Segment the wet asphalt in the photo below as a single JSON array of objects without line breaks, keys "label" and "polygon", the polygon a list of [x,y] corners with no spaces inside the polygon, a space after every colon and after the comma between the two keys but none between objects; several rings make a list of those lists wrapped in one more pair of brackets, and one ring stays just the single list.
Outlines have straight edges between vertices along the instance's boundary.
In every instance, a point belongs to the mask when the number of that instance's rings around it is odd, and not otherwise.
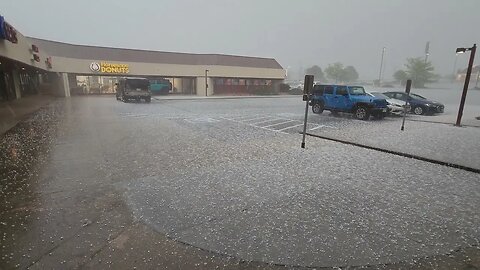
[{"label": "wet asphalt", "polygon": [[[383,269],[476,269],[480,267],[479,241],[480,237],[480,175],[472,172],[307,136],[307,149],[300,148],[304,104],[296,97],[228,100],[153,100],[151,104],[120,103],[111,97],[74,97],[52,103],[9,131],[1,137],[0,184],[0,269],[26,268],[37,269],[159,269],[242,269],[329,268],[333,267]],[[401,118],[388,118],[382,121],[356,121],[348,115],[334,116],[326,113],[309,117],[308,132],[476,168],[480,161],[479,127],[454,127],[447,124],[407,121],[406,131],[400,133]],[[421,120],[425,117],[409,116],[409,120]]]}]

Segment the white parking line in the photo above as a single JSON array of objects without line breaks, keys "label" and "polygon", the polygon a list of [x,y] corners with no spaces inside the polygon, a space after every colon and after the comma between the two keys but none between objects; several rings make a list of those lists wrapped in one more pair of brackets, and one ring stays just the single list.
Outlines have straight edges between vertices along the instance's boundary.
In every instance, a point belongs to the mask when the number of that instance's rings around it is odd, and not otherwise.
[{"label": "white parking line", "polygon": [[256,128],[260,128],[266,130],[275,132],[285,134],[289,134],[280,130],[270,129],[259,126],[258,126],[251,124],[240,121],[235,120],[221,117],[218,117],[222,119],[227,120],[238,123],[250,126]]},{"label": "white parking line", "polygon": [[124,117],[131,117],[136,118],[143,117],[147,117],[150,115],[146,114],[124,114],[119,116]]},{"label": "white parking line", "polygon": [[288,119],[276,118],[272,117],[272,119],[262,121],[258,122],[250,123],[254,125],[255,125],[259,124],[264,123],[275,121],[282,120],[286,120]]},{"label": "white parking line", "polygon": [[265,126],[261,126],[265,128],[266,128],[278,125],[280,125],[288,123],[298,121],[296,120],[289,120],[287,121],[278,123],[270,125]]},{"label": "white parking line", "polygon": [[256,128],[260,128],[266,130],[280,133],[287,134],[289,134],[280,130],[278,130],[266,128],[260,126],[248,125]]},{"label": "white parking line", "polygon": [[244,121],[250,119],[254,119],[259,117],[258,115],[254,117],[253,118],[250,114],[250,116],[245,116],[230,118],[231,120],[238,121]]},{"label": "white parking line", "polygon": [[242,122],[248,122],[253,120],[257,120],[269,118],[273,118],[271,117],[256,117],[258,118],[247,119],[239,120]]},{"label": "white parking line", "polygon": [[318,125],[318,126],[308,130],[310,130],[310,131],[325,127],[325,128],[329,128],[336,129],[335,127],[327,125]]},{"label": "white parking line", "polygon": [[288,127],[281,129],[277,130],[279,131],[282,131],[297,127],[302,126],[304,125],[302,124],[298,124],[300,125],[296,125]]},{"label": "white parking line", "polygon": [[326,127],[326,125],[317,125],[319,126],[309,129],[311,131],[324,127]]},{"label": "white parking line", "polygon": [[186,122],[194,124],[201,123],[213,123],[221,121],[213,118],[205,117],[201,117],[199,118],[192,118],[184,119]]}]

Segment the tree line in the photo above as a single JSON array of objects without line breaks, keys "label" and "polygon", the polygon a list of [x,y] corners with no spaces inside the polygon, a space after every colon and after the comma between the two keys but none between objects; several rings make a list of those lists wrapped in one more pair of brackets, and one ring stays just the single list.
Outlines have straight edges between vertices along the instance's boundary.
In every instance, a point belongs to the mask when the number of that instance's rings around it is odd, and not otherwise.
[{"label": "tree line", "polygon": [[358,80],[359,76],[358,72],[356,70],[354,66],[348,66],[344,67],[343,63],[337,62],[327,66],[324,71],[317,65],[315,65],[307,69],[305,74],[314,75],[315,81],[325,82],[329,80],[336,83],[343,82],[347,83],[350,82],[354,82]]},{"label": "tree line", "polygon": [[435,82],[439,79],[439,75],[434,73],[434,67],[430,61],[426,61],[420,57],[418,58],[407,58],[407,62],[405,65],[405,69],[396,71],[393,75],[395,81],[401,84],[401,85],[405,85],[407,80],[410,79],[412,80],[412,86],[416,88],[424,88],[425,84]]},{"label": "tree line", "polygon": [[[418,88],[424,88],[426,84],[436,82],[440,76],[434,73],[434,67],[430,61],[426,61],[420,57],[418,58],[407,58],[405,69],[398,70],[392,75],[396,82],[405,85],[408,78],[412,80],[413,87]],[[324,71],[319,65],[315,65],[307,69],[305,74],[314,75],[315,81],[326,82],[328,81],[336,83],[348,83],[357,81],[359,79],[359,75],[354,66],[348,66],[344,67],[343,63],[338,62],[331,64],[330,63]]]}]

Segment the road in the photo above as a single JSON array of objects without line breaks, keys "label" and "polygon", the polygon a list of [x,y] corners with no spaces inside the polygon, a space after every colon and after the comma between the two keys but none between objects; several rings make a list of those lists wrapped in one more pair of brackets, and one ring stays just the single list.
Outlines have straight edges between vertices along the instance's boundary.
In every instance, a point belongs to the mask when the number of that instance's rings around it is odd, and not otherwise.
[{"label": "road", "polygon": [[[51,104],[2,137],[1,220],[0,268],[79,268],[146,269],[157,268],[190,269],[284,269],[288,267],[367,267],[374,269],[416,268],[421,269],[475,269],[480,267],[480,252],[477,248],[480,237],[480,175],[474,172],[309,136],[306,149],[300,149],[303,105],[297,97],[206,100],[153,100],[151,104],[121,103],[110,97],[75,97]],[[478,169],[480,128],[416,121],[429,118],[410,116],[405,133],[400,133],[400,118],[390,118],[380,121],[357,121],[346,115],[336,117],[326,113],[309,116],[308,133],[341,139]]]}]

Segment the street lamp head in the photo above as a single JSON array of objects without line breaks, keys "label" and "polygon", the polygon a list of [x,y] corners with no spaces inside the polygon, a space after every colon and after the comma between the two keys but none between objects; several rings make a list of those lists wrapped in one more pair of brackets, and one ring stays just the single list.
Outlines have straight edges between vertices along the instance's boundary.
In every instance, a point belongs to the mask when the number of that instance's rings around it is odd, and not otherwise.
[{"label": "street lamp head", "polygon": [[474,44],[473,47],[469,48],[457,48],[456,51],[457,54],[464,53],[468,51],[472,51],[475,47],[476,49],[476,44]]}]

